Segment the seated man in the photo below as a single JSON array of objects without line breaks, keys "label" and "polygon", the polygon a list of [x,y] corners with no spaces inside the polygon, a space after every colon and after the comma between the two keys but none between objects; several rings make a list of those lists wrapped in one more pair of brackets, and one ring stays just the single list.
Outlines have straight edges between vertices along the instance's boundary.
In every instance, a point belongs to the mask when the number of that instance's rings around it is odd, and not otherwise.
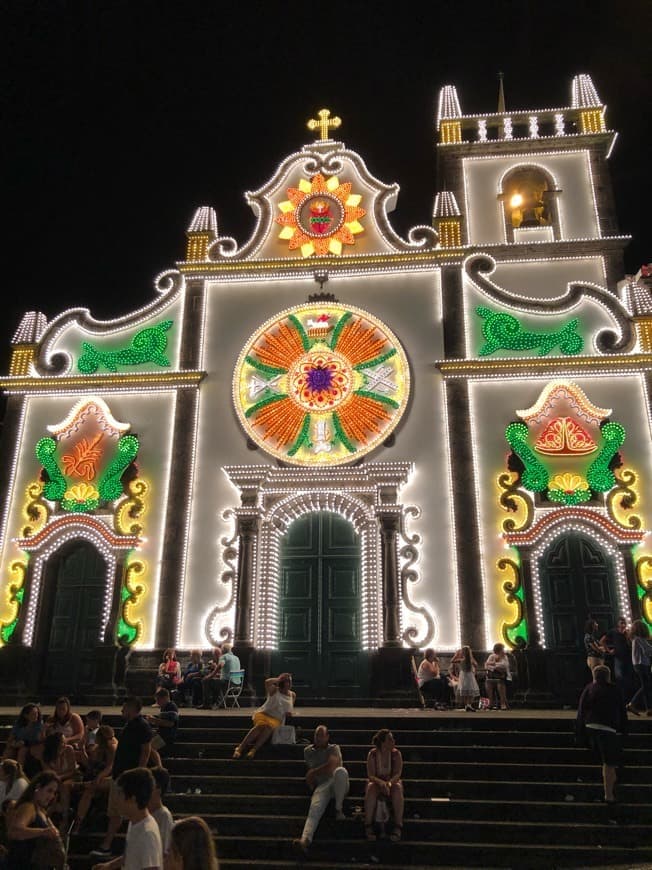
[{"label": "seated man", "polygon": [[179,720],[178,706],[171,701],[169,690],[165,688],[159,688],[155,694],[156,703],[160,710],[158,714],[145,716],[147,721],[156,731],[151,743],[151,759],[156,766],[162,766],[160,752],[173,744],[176,738]]},{"label": "seated man", "polygon": [[216,668],[202,679],[203,701],[203,707],[207,709],[211,707],[213,702],[219,699],[226,691],[228,687],[230,678],[232,673],[240,670],[240,659],[233,653],[231,644],[225,643],[222,647],[222,653],[217,662]]},{"label": "seated man", "polygon": [[300,853],[307,854],[316,829],[330,801],[334,796],[335,802],[336,819],[341,821],[345,818],[343,810],[343,801],[349,790],[349,778],[347,770],[343,766],[341,752],[338,745],[329,743],[329,733],[326,725],[320,725],[314,730],[314,743],[304,749],[304,758],[307,765],[306,782],[312,793],[310,808],[300,839],[294,840],[293,844]]}]

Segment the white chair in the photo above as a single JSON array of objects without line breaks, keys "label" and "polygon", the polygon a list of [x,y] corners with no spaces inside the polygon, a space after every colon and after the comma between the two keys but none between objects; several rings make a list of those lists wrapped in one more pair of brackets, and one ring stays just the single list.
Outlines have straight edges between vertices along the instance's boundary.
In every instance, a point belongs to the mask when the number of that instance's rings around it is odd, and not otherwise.
[{"label": "white chair", "polygon": [[245,670],[231,671],[226,689],[217,701],[217,708],[223,707],[226,710],[228,707],[241,709],[238,700],[244,685],[244,680]]}]

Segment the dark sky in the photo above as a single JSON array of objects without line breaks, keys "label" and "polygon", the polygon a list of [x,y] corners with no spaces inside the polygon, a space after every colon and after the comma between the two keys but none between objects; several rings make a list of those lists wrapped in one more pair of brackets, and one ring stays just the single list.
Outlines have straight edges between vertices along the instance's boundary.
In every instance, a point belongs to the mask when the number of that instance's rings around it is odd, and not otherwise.
[{"label": "dark sky", "polygon": [[245,241],[254,225],[242,192],[262,186],[285,155],[311,139],[304,122],[324,105],[344,119],[338,137],[362,154],[374,176],[402,186],[393,222],[400,233],[416,223],[428,223],[436,189],[433,123],[438,88],[445,83],[456,83],[464,113],[489,112],[496,107],[498,70],[504,71],[507,109],[545,108],[569,105],[571,76],[588,71],[608,108],[607,123],[621,133],[611,160],[621,230],[635,236],[625,256],[629,273],[652,258],[649,229],[652,66],[652,3],[646,2],[519,2],[515,0],[327,3],[127,0],[76,2],[60,0],[5,0],[0,7],[3,195],[7,228],[2,235],[5,312],[0,358],[6,371],[10,338],[24,310],[39,308],[50,318],[70,305],[84,305],[97,317],[119,316],[153,298],[152,278],[183,255],[185,229],[197,204],[215,205],[222,233]]}]

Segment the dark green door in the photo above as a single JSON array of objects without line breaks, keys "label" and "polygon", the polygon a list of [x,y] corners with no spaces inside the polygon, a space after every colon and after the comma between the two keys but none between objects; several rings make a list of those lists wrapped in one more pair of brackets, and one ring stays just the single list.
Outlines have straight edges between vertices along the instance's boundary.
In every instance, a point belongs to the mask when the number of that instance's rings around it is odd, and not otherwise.
[{"label": "dark green door", "polygon": [[97,550],[88,542],[76,542],[73,546],[52,559],[46,573],[46,588],[43,604],[46,613],[50,614],[49,622],[44,626],[43,633],[45,644],[41,683],[43,690],[74,695],[80,688],[93,686],[95,678],[94,650],[100,645],[100,636],[106,579],[106,564]]},{"label": "dark green door", "polygon": [[571,533],[554,541],[541,558],[539,566],[547,647],[555,649],[569,651],[583,651],[584,626],[590,614],[598,622],[601,634],[615,624],[617,613],[613,561],[596,542],[578,533]]},{"label": "dark green door", "polygon": [[278,653],[274,657],[274,666],[279,671],[292,672],[298,696],[321,698],[349,698],[364,697],[367,692],[368,666],[361,646],[361,611],[360,542],[352,525],[336,513],[317,512],[308,514],[292,523],[282,542],[280,577],[280,624]]}]

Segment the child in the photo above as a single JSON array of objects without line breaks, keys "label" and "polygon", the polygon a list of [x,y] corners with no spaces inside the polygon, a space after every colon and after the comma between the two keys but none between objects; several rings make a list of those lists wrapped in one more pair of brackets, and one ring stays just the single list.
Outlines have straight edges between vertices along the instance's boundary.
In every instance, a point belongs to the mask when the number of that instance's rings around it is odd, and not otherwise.
[{"label": "child", "polygon": [[162,800],[169,788],[170,778],[169,772],[165,768],[159,767],[150,768],[154,779],[154,787],[151,798],[148,805],[149,812],[158,823],[162,843],[163,855],[166,856],[170,847],[170,840],[173,823],[173,816],[169,809],[163,804]]},{"label": "child", "polygon": [[163,862],[161,839],[158,825],[147,809],[154,790],[154,779],[148,768],[135,768],[126,771],[119,776],[117,783],[119,794],[119,814],[129,820],[124,855],[119,856],[106,863],[95,864],[92,870],[118,870],[123,867],[127,870],[162,870]]}]

